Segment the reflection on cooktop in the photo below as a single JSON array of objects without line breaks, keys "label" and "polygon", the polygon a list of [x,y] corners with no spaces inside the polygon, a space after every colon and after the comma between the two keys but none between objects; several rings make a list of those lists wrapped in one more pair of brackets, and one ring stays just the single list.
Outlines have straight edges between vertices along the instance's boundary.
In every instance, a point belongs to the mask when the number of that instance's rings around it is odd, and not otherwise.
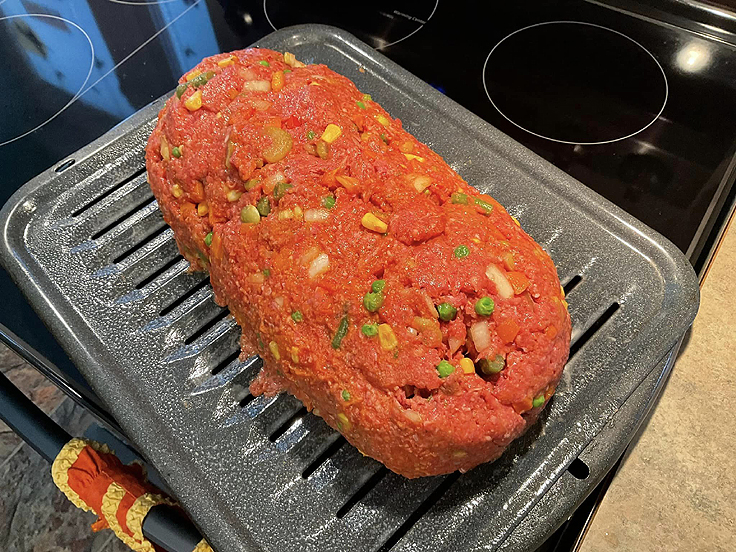
[{"label": "reflection on cooktop", "polygon": [[560,21],[540,23],[518,30],[502,39],[490,52],[484,66],[483,79],[486,92],[491,102],[507,120],[524,130],[542,138],[572,144],[597,144],[629,138],[653,124],[665,108],[668,92],[666,76],[659,62],[642,45],[620,32],[589,23]]},{"label": "reflection on cooktop", "polygon": [[24,65],[28,67],[23,79],[9,83],[6,77],[6,84],[19,88],[32,88],[31,95],[36,101],[28,103],[26,94],[3,94],[3,123],[0,127],[0,147],[21,138],[40,128],[56,117],[74,101],[87,83],[94,67],[94,47],[88,34],[77,24],[66,18],[45,14],[20,14],[0,17],[0,36],[9,36],[15,46],[15,52],[0,57],[0,74],[7,76],[13,73],[4,64]]},{"label": "reflection on cooktop", "polygon": [[379,0],[361,5],[358,11],[350,4],[340,0],[324,0],[310,4],[309,9],[305,9],[303,0],[264,0],[264,12],[271,26],[275,29],[302,23],[321,23],[340,27],[349,31],[368,43],[379,49],[393,45],[411,36],[422,28],[432,17],[436,11],[439,0],[414,1],[410,0]]}]

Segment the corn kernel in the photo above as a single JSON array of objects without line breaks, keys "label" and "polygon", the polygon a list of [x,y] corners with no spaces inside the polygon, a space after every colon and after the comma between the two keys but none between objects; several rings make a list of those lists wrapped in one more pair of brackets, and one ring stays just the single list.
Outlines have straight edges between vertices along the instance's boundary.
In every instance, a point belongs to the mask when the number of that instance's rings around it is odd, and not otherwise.
[{"label": "corn kernel", "polygon": [[184,103],[186,108],[190,111],[195,111],[201,108],[202,104],[202,94],[201,90],[198,90],[188,98]]},{"label": "corn kernel", "polygon": [[298,364],[299,362],[299,355],[298,357],[299,352],[299,348],[297,347],[292,347],[291,350],[291,358],[294,363]]},{"label": "corn kernel", "polygon": [[303,217],[303,211],[299,206],[295,206],[293,209],[294,218],[300,221]]},{"label": "corn kernel", "polygon": [[511,219],[513,220],[516,225],[520,227],[520,223],[517,218],[513,217],[515,216],[510,215]]},{"label": "corn kernel", "polygon": [[235,202],[239,200],[243,193],[242,191],[238,190],[230,190],[226,195],[228,201],[231,202]]},{"label": "corn kernel", "polygon": [[336,140],[342,133],[342,131],[340,127],[334,124],[328,124],[321,138],[321,139],[330,144]]},{"label": "corn kernel", "polygon": [[269,349],[272,354],[276,360],[280,360],[280,354],[278,344],[274,341],[270,341],[269,344]]},{"label": "corn kernel", "polygon": [[563,287],[561,285],[560,288],[561,296],[564,300],[565,296],[565,292]]},{"label": "corn kernel", "polygon": [[475,373],[475,367],[473,361],[469,358],[465,357],[460,360],[460,365],[462,369],[465,374],[470,374]]},{"label": "corn kernel", "polygon": [[222,68],[227,67],[234,64],[235,62],[234,56],[228,56],[230,57],[221,60],[217,62],[217,65]]},{"label": "corn kernel", "polygon": [[199,216],[206,216],[209,212],[208,206],[207,203],[199,203],[197,206],[197,212]]},{"label": "corn kernel", "polygon": [[175,198],[179,198],[183,196],[184,192],[182,188],[177,184],[173,184],[172,189],[171,188],[172,194]]},{"label": "corn kernel", "polygon": [[286,220],[294,218],[294,214],[293,210],[289,209],[285,209],[278,212],[278,220]]},{"label": "corn kernel", "polygon": [[188,83],[189,82],[201,74],[201,71],[197,70],[195,70],[186,75],[185,79]]},{"label": "corn kernel", "polygon": [[380,233],[386,233],[387,229],[388,229],[387,224],[371,213],[366,213],[363,217],[361,221],[362,225],[369,230],[374,231]]},{"label": "corn kernel", "polygon": [[351,423],[347,417],[344,413],[339,413],[337,416],[337,424],[340,431],[350,431],[351,427]]},{"label": "corn kernel", "polygon": [[379,114],[375,116],[376,120],[381,124],[386,127],[390,126],[390,121],[384,116],[380,114]]},{"label": "corn kernel", "polygon": [[382,348],[387,351],[394,349],[398,346],[398,341],[390,325],[383,323],[385,324],[380,324],[378,328],[379,342]]},{"label": "corn kernel", "polygon": [[408,160],[412,160],[414,159],[420,162],[424,162],[425,160],[423,157],[412,154],[406,153],[404,153],[404,155]]}]

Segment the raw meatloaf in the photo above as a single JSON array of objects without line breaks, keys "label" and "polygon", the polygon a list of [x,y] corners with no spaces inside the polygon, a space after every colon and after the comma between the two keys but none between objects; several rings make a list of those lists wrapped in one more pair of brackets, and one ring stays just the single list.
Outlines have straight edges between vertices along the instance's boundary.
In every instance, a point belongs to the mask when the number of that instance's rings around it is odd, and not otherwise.
[{"label": "raw meatloaf", "polygon": [[146,158],[150,183],[167,223],[172,227],[181,252],[195,269],[207,270],[219,304],[227,305],[241,327],[243,355],[259,354],[265,365],[251,386],[252,394],[290,392],[364,453],[407,478],[466,470],[495,458],[534,421],[554,391],[569,352],[570,321],[555,267],[547,254],[519,226],[497,201],[468,185],[435,153],[412,136],[372,98],[323,65],[304,65],[288,53],[253,48],[207,58],[185,76],[161,112],[148,144]]}]

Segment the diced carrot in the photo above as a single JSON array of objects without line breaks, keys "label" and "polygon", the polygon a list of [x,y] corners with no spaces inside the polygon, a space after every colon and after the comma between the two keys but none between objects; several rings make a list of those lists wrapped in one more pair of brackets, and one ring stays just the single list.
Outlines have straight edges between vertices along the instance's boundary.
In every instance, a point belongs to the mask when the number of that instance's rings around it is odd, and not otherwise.
[{"label": "diced carrot", "polygon": [[515,411],[519,414],[521,414],[532,409],[533,407],[533,400],[530,396],[524,400],[513,403],[512,405]]},{"label": "diced carrot", "polygon": [[530,284],[530,282],[524,273],[516,271],[511,271],[506,273],[506,277],[513,289],[515,294],[518,295],[524,292]]},{"label": "diced carrot", "polygon": [[196,203],[202,203],[206,198],[203,185],[201,181],[196,181],[194,190],[189,194],[189,198]]},{"label": "diced carrot", "polygon": [[359,187],[359,181],[357,178],[341,175],[336,175],[335,177],[336,181],[340,183],[348,192],[354,193],[358,191]]},{"label": "diced carrot", "polygon": [[328,186],[333,187],[337,185],[336,177],[337,173],[341,168],[337,168],[332,170],[325,173],[322,178],[322,182]]},{"label": "diced carrot", "polygon": [[185,218],[192,215],[196,212],[196,204],[186,201],[182,202],[180,209],[182,217]]},{"label": "diced carrot", "polygon": [[507,271],[513,271],[515,267],[515,260],[513,254],[508,251],[502,254],[502,259],[505,267]]},{"label": "diced carrot", "polygon": [[501,340],[505,343],[509,343],[513,342],[519,331],[520,327],[514,319],[510,318],[504,318],[501,322],[497,324],[496,329],[498,335]]},{"label": "diced carrot", "polygon": [[221,234],[217,232],[213,232],[213,236],[211,245],[210,250],[212,258],[218,261],[222,261],[224,250],[223,252],[223,247]]},{"label": "diced carrot", "polygon": [[271,83],[272,91],[277,92],[281,90],[284,87],[285,81],[284,71],[275,71],[272,76]]}]

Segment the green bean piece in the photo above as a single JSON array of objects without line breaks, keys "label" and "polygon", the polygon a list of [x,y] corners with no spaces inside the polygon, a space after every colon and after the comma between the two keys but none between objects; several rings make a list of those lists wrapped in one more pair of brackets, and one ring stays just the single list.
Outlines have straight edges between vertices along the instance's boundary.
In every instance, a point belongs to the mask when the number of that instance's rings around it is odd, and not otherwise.
[{"label": "green bean piece", "polygon": [[211,246],[213,236],[213,232],[210,232],[205,236],[204,241],[205,245],[209,246],[207,247]]},{"label": "green bean piece", "polygon": [[351,399],[351,395],[349,391],[347,390],[342,390],[341,394],[342,398],[344,401],[348,401]]},{"label": "green bean piece", "polygon": [[451,194],[451,202],[454,204],[462,204],[467,205],[468,203],[468,198],[467,194],[462,193],[458,192],[455,192]]},{"label": "green bean piece", "polygon": [[176,86],[176,95],[179,100],[182,96],[188,87],[190,83],[182,83]]},{"label": "green bean piece", "polygon": [[366,108],[365,104],[361,101],[356,101],[356,105],[361,109],[365,110]]},{"label": "green bean piece", "polygon": [[275,185],[273,194],[275,199],[280,199],[286,194],[289,189],[293,188],[293,185],[285,182],[280,182]]},{"label": "green bean piece", "polygon": [[334,337],[331,344],[333,349],[338,349],[348,332],[349,322],[348,316],[344,315],[341,319]]},{"label": "green bean piece", "polygon": [[256,207],[259,213],[263,217],[267,217],[271,210],[271,205],[268,197],[264,196],[257,201]]},{"label": "green bean piece", "polygon": [[493,209],[493,205],[479,198],[475,198],[475,203],[486,211],[486,213],[490,213]]},{"label": "green bean piece", "polygon": [[301,312],[299,311],[294,311],[291,315],[292,320],[297,323],[302,321],[303,320],[303,316]]},{"label": "green bean piece", "polygon": [[260,63],[259,64],[265,67],[269,67],[270,65],[270,63],[268,61],[262,60],[258,62]]},{"label": "green bean piece", "polygon": [[308,140],[312,140],[316,137],[316,133],[312,130],[309,130],[307,133],[307,138]]}]

